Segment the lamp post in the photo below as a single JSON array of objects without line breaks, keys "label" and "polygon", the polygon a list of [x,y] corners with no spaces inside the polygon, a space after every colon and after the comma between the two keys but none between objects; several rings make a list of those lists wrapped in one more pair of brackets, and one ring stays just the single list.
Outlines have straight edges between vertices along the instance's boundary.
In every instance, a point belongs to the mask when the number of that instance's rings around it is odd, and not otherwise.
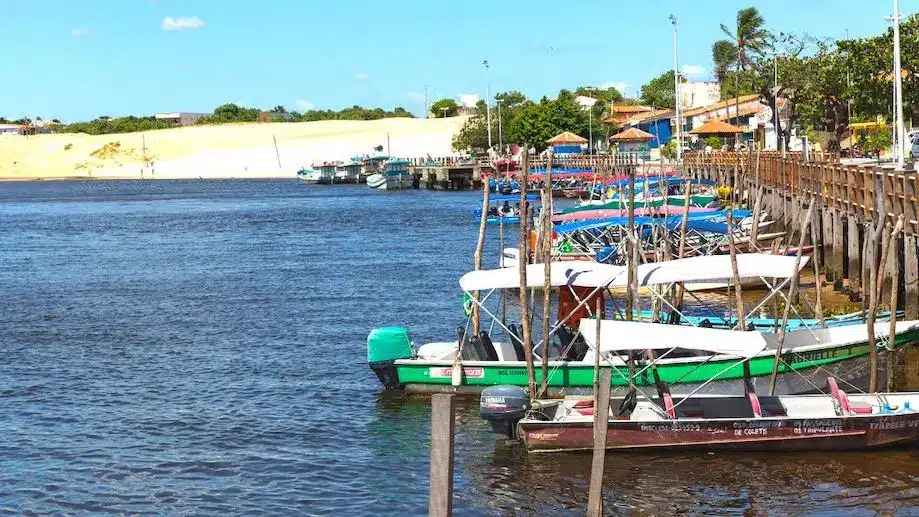
[{"label": "lamp post", "polygon": [[485,68],[485,96],[487,116],[487,124],[488,140],[489,152],[492,147],[492,134],[491,123],[490,102],[490,98],[488,80],[489,64],[487,60],[483,60],[483,64]]},{"label": "lamp post", "polygon": [[900,47],[900,34],[899,27],[900,23],[899,0],[893,0],[893,34],[894,78],[895,125],[896,137],[895,142],[896,150],[895,155],[898,167],[903,168],[905,164],[905,133],[903,115],[902,90],[901,64]]},{"label": "lamp post", "polygon": [[443,118],[446,118],[447,111],[450,109],[446,107],[442,107],[441,110],[443,114]]},{"label": "lamp post", "polygon": [[673,28],[674,64],[674,78],[675,106],[676,130],[676,138],[677,142],[676,151],[676,157],[677,165],[681,164],[682,154],[682,132],[681,109],[680,83],[679,76],[678,54],[677,37],[677,20],[672,13],[669,18]]},{"label": "lamp post", "polygon": [[776,142],[777,150],[784,148],[780,135],[779,128],[778,94],[779,90],[777,75],[777,58],[779,55],[778,51],[773,53],[774,63],[774,100],[773,104],[774,116],[774,130],[776,137]]}]

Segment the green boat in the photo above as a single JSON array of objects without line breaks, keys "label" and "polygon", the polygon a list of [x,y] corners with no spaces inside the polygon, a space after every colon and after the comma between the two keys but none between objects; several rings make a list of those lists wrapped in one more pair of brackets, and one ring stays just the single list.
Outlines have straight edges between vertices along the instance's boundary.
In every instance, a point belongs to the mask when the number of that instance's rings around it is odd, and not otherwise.
[{"label": "green boat", "polygon": [[[578,206],[564,209],[560,211],[561,214],[572,213],[588,210],[607,209],[628,209],[629,203],[625,200],[615,200],[604,202],[594,200]],[[706,207],[711,206],[718,197],[718,194],[694,194],[690,196],[690,206],[697,207]],[[635,204],[635,208],[657,208],[664,205],[664,197],[654,197],[649,200],[636,200]],[[667,201],[669,206],[684,206],[685,202],[685,196],[681,195],[668,196]]]},{"label": "green boat", "polygon": [[[506,339],[483,332],[476,336],[458,332],[457,340],[429,343],[416,347],[407,328],[387,327],[370,332],[367,351],[369,364],[386,389],[401,389],[413,394],[438,392],[477,393],[489,385],[528,385],[522,338],[517,327],[496,322]],[[730,394],[742,388],[744,371],[736,356],[693,350],[688,341],[723,342],[726,352],[732,343],[752,334],[766,340],[766,349],[749,359],[750,375],[757,392],[766,394],[780,338],[778,334],[638,322],[625,322],[603,319],[603,325],[629,324],[614,331],[617,339],[651,343],[672,342],[673,348],[650,363],[638,358],[634,383],[640,387],[655,385],[654,373],[676,394],[685,395],[697,390],[713,394]],[[551,262],[551,286],[558,289],[559,322],[573,325],[556,324],[550,334],[547,390],[552,395],[586,393],[592,391],[595,350],[585,339],[595,321],[589,314],[570,320],[577,310],[585,310],[583,301],[572,311],[562,311],[562,306],[571,303],[562,299],[570,290],[576,300],[602,299],[602,290],[621,288],[626,282],[625,267],[589,262]],[[869,326],[863,323],[850,322],[825,328],[800,328],[786,332],[778,369],[777,394],[797,394],[817,391],[832,376],[847,386],[862,390],[868,386]],[[731,272],[728,256],[706,256],[640,265],[638,269],[639,287],[719,280]],[[763,276],[791,279],[799,265],[796,257],[744,253],[736,258],[740,278]],[[516,268],[468,272],[459,282],[465,292],[479,291],[486,294],[497,289],[513,289],[520,278]],[[919,321],[897,321],[893,343],[888,340],[889,323],[879,323],[874,328],[876,343],[883,350],[919,341]],[[599,348],[603,362],[618,368],[612,379],[613,393],[624,394],[629,388],[625,359],[612,348]],[[529,264],[526,277],[531,288],[541,288],[544,264]],[[536,383],[544,383],[539,359],[541,343],[535,343]],[[483,305],[479,305],[486,314],[493,314]]]}]

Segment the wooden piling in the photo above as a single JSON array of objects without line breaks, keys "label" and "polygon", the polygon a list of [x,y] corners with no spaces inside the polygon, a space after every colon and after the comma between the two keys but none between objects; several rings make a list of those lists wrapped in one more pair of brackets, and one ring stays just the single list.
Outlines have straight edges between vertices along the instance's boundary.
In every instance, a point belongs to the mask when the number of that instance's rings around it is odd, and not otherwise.
[{"label": "wooden piling", "polygon": [[[593,456],[591,466],[588,507],[587,516],[592,517],[599,517],[603,514],[602,494],[603,476],[605,464],[606,441],[609,415],[611,382],[611,368],[604,368],[601,372],[599,386],[599,392],[597,396],[597,403],[594,408],[594,417]],[[597,343],[601,342],[597,333]],[[599,355],[599,345],[597,351]]]},{"label": "wooden piling", "polygon": [[453,394],[440,393],[432,395],[431,406],[431,441],[430,464],[429,517],[448,517],[452,515],[454,456],[454,436],[455,414],[454,398]]},{"label": "wooden piling", "polygon": [[[488,214],[490,190],[488,180],[483,182],[483,199],[480,225],[477,243],[474,255],[474,270],[481,270]],[[471,317],[472,319],[472,331],[474,336],[478,336],[480,328],[479,307],[479,291],[474,291]]]},{"label": "wooden piling", "polygon": [[520,231],[518,256],[519,282],[519,295],[521,315],[521,331],[527,371],[529,394],[531,398],[536,396],[535,372],[532,345],[532,337],[529,313],[527,274],[527,267],[529,260],[529,210],[526,197],[527,193],[529,166],[529,156],[528,149],[524,145],[523,152],[521,177],[520,184]]},{"label": "wooden piling", "polygon": [[802,250],[811,220],[812,220],[815,202],[812,198],[806,214],[802,222],[795,268],[795,273],[792,280],[782,319],[782,324],[779,330],[780,334],[774,357],[774,362],[770,379],[770,389],[769,394],[774,396],[777,380],[778,368],[781,361],[781,355],[785,339],[788,317],[799,283],[799,273],[803,256]]},{"label": "wooden piling", "polygon": [[[736,248],[733,236],[733,210],[732,208],[727,211],[728,242],[731,261],[732,275],[734,284],[736,309],[737,313],[739,330],[743,331],[746,330],[743,299],[742,294],[742,288],[738,269]],[[755,227],[758,221],[753,221]]]},{"label": "wooden piling", "polygon": [[[892,261],[891,274],[893,287],[890,291],[889,306],[890,314],[887,353],[886,386],[885,392],[893,392],[894,373],[896,356],[895,351],[896,321],[899,275],[899,262],[896,258]],[[903,215],[900,215],[891,236],[891,248],[896,249],[897,236],[903,225]]]},{"label": "wooden piling", "polygon": [[847,226],[848,234],[847,238],[848,258],[848,262],[847,275],[849,283],[849,289],[852,294],[861,296],[861,248],[858,244],[862,241],[859,235],[859,226],[855,215],[850,214],[847,218]]},{"label": "wooden piling", "polygon": [[903,249],[904,265],[903,269],[904,291],[905,295],[904,299],[905,319],[910,320],[919,319],[919,243],[915,234],[908,234],[903,236]]},{"label": "wooden piling", "polygon": [[885,201],[881,189],[875,187],[877,213],[875,214],[876,224],[872,230],[872,238],[869,244],[869,290],[867,319],[869,352],[869,393],[877,392],[878,362],[875,329],[876,313],[881,281],[878,274],[883,272],[886,256],[879,263],[875,260],[879,242],[882,238],[886,212],[885,207]]},{"label": "wooden piling", "polygon": [[815,309],[816,317],[823,328],[827,327],[824,317],[822,299],[821,258],[822,253],[818,241],[817,233],[815,228],[814,221],[812,221],[810,230],[813,247],[812,260],[812,264],[814,272],[815,284]]},{"label": "wooden piling", "polygon": [[551,172],[553,152],[549,151],[544,180],[540,218],[541,253],[544,266],[543,307],[542,320],[542,334],[541,363],[542,379],[540,397],[548,388],[549,362],[548,354],[550,338],[551,280],[552,245],[552,189]]}]

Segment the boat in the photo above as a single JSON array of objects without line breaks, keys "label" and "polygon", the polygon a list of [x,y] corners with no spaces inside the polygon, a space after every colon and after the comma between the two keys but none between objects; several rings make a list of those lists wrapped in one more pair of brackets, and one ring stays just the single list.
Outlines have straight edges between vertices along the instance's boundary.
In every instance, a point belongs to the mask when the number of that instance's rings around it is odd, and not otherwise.
[{"label": "boat", "polygon": [[314,164],[312,169],[319,172],[322,179],[322,184],[331,184],[340,183],[337,179],[336,175],[338,164],[337,162],[323,162],[318,165]]},{"label": "boat", "polygon": [[361,172],[363,165],[360,161],[352,160],[346,163],[340,162],[336,164],[336,170],[334,176],[334,183],[343,184],[353,184],[358,183],[361,177]]},{"label": "boat", "polygon": [[[527,380],[523,343],[517,325],[502,322],[495,309],[485,303],[498,290],[516,290],[519,286],[519,272],[511,267],[469,272],[460,279],[460,286],[467,296],[478,290],[483,297],[479,306],[483,314],[492,319],[499,331],[473,336],[460,326],[455,339],[426,343],[416,347],[407,328],[387,327],[371,331],[367,343],[368,364],[386,388],[415,393],[451,392],[474,394],[489,386],[500,385],[526,386]],[[593,384],[593,354],[577,333],[577,320],[587,316],[586,308],[575,301],[593,299],[605,290],[625,287],[626,271],[625,267],[586,261],[550,262],[552,285],[558,292],[558,319],[550,334],[548,390],[551,396],[588,392]],[[778,394],[808,393],[830,376],[859,387],[867,386],[867,359],[869,355],[869,326],[860,322],[848,321],[840,325],[830,321],[827,329],[802,326],[786,331],[778,378]],[[730,256],[714,255],[638,265],[639,287],[668,286],[674,283],[725,281],[731,274]],[[678,394],[690,393],[716,372],[728,366],[729,358],[680,351],[658,360],[657,373]],[[796,273],[797,257],[756,254],[737,255],[739,277],[765,277],[782,279],[769,296],[748,311],[754,313],[787,284]],[[892,343],[888,335],[888,323],[875,325],[874,334],[878,343],[892,348],[919,341],[919,321],[897,321]],[[775,334],[764,337],[767,348],[749,361],[754,386],[761,394],[766,387],[762,378],[771,374],[776,349],[780,338]],[[725,371],[719,380],[706,386],[706,392],[727,394],[743,382],[743,370],[739,366]],[[527,268],[528,285],[535,289],[543,288],[544,264],[529,264]],[[612,392],[623,395],[629,388],[624,379],[613,377]],[[650,372],[645,372],[634,381],[642,386],[655,384]],[[689,326],[659,325],[681,334],[696,327]],[[462,374],[458,380],[453,372],[458,364]],[[534,350],[541,350],[543,344],[535,343]],[[542,382],[541,373],[537,372],[537,381]]]},{"label": "boat", "polygon": [[[489,197],[489,207],[486,218],[486,223],[491,224],[520,224],[520,195],[497,195]],[[480,207],[473,210],[473,213],[476,223],[480,223],[482,218],[482,209]],[[541,200],[539,194],[527,194],[526,199],[532,202]],[[538,206],[531,203],[530,206],[535,208],[534,217],[538,212]]]},{"label": "boat", "polygon": [[332,184],[332,177],[321,170],[302,168],[297,173],[298,178],[305,184]]},{"label": "boat", "polygon": [[[682,207],[686,202],[687,193],[690,198],[690,206],[699,207],[711,207],[717,205],[720,197],[714,189],[714,182],[709,180],[691,179],[668,175],[660,177],[635,178],[635,189],[634,204],[635,208],[654,208],[669,205]],[[609,191],[599,199],[591,199],[583,201],[577,206],[565,209],[560,213],[567,214],[583,210],[610,209],[627,209],[630,204],[630,197],[628,192],[629,178],[617,180],[607,185]],[[690,192],[685,192],[686,182],[690,182]],[[667,191],[666,197],[662,191]]]},{"label": "boat", "polygon": [[405,189],[414,188],[416,183],[414,176],[410,174],[408,170],[409,160],[399,159],[388,159],[382,163],[380,171],[367,177],[366,183],[369,187],[381,190]]},{"label": "boat", "polygon": [[[531,401],[529,394],[518,386],[496,386],[483,391],[480,398],[480,414],[499,433],[522,440],[529,452],[551,452],[593,450],[595,418],[606,417],[606,449],[621,451],[671,450],[780,451],[872,449],[910,444],[919,441],[919,413],[913,407],[919,403],[919,393],[847,394],[835,377],[829,376],[818,394],[800,395],[766,395],[757,392],[748,373],[733,392],[722,394],[703,394],[698,390],[682,395],[673,395],[663,378],[648,390],[634,384],[622,397],[611,398],[609,408],[594,408],[594,400],[582,396]],[[607,353],[608,358],[652,348],[659,351],[685,347],[726,358],[740,369],[769,348],[763,333],[704,329],[678,333],[664,325],[602,320],[598,337],[596,320],[584,319],[580,329],[592,346]],[[600,361],[613,377],[629,375],[619,367]],[[706,383],[715,383],[725,370],[711,372]],[[654,337],[654,342],[634,337]]]}]

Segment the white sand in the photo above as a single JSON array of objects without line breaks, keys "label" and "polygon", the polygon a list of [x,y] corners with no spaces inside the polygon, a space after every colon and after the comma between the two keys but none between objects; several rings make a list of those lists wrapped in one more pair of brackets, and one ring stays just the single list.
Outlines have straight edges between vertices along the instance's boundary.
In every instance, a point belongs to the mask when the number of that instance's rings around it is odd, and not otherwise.
[{"label": "white sand", "polygon": [[[214,126],[196,126],[136,133],[90,136],[82,134],[70,134],[0,137],[0,179],[48,179],[74,177],[113,178],[140,178],[143,170],[144,177],[162,179],[189,178],[244,178],[295,177],[296,171],[315,162],[347,159],[356,155],[372,154],[375,146],[382,145],[385,153],[388,133],[391,155],[408,158],[452,156],[451,139],[464,123],[464,116],[444,119],[388,119],[373,121],[328,121],[297,123],[237,124]],[[273,138],[277,139],[277,154]],[[148,162],[144,162],[144,149]]]}]

